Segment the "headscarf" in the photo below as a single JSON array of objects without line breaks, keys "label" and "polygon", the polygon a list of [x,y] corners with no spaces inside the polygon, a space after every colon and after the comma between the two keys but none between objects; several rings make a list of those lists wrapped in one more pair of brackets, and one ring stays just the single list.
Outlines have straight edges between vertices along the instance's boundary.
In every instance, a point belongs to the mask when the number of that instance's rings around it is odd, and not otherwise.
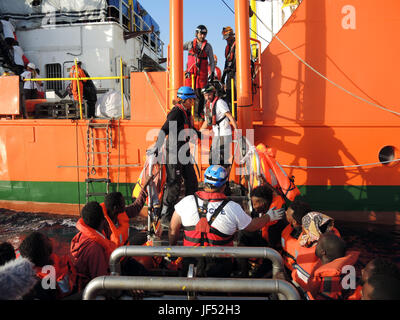
[{"label": "headscarf", "polygon": [[[319,239],[322,233],[329,232],[333,229],[334,224],[334,220],[330,217],[326,215],[319,212],[310,212],[302,218],[302,227],[303,231],[300,237],[300,245],[303,246],[310,247],[314,245]],[[321,229],[325,230],[322,232]]]}]

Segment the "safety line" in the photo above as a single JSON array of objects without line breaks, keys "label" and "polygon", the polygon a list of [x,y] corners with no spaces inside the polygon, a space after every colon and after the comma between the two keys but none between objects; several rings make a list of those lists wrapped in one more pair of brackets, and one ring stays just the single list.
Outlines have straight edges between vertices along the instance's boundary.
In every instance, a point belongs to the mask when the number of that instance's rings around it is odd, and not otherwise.
[{"label": "safety line", "polygon": [[154,94],[155,95],[160,106],[165,115],[167,115],[167,114],[160,100],[159,99],[158,95],[156,93],[152,83],[151,82],[148,75],[146,71],[144,71],[144,73],[148,82],[150,85]]},{"label": "safety line", "polygon": [[[269,43],[271,42],[261,36],[255,31],[250,27],[250,29],[249,27],[250,31],[254,32],[258,37],[267,42]],[[235,11],[223,0],[221,0],[230,11],[234,14],[235,14]],[[253,12],[254,14],[254,11]]]},{"label": "safety line", "polygon": [[355,168],[367,166],[371,166],[383,164],[386,164],[394,162],[399,162],[400,160],[400,159],[393,159],[395,160],[390,160],[386,161],[371,163],[356,165],[350,165],[344,166],[346,165],[340,166],[303,166],[285,165],[281,165],[282,167],[291,168],[310,169],[336,169],[351,168]]},{"label": "safety line", "polygon": [[256,13],[253,13],[262,24],[271,32],[272,36],[272,38],[276,38],[287,50],[306,66],[318,75],[333,85],[355,98],[360,100],[373,106],[394,114],[400,116],[400,112],[397,112],[389,109],[377,104],[367,100],[351,92],[333,81],[329,79],[314,68],[304,60],[298,55],[281,40],[262,20],[258,17]]}]

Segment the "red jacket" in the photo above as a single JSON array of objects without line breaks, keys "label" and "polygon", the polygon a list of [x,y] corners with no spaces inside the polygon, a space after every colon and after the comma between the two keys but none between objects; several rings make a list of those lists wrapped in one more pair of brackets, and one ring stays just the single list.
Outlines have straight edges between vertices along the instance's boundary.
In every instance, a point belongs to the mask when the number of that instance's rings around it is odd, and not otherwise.
[{"label": "red jacket", "polygon": [[83,289],[89,281],[96,277],[110,274],[109,273],[109,259],[112,252],[116,247],[116,245],[99,233],[85,224],[81,218],[77,223],[77,227],[80,232],[71,240],[70,252],[72,257],[71,259],[77,273],[78,289],[79,291]]}]

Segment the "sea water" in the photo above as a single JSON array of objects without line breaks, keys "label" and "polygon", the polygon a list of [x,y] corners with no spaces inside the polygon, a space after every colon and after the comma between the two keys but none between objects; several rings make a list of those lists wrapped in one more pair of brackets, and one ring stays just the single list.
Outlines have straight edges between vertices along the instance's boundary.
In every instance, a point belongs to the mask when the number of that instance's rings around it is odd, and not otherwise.
[{"label": "sea water", "polygon": [[[8,241],[17,249],[24,238],[30,233],[34,231],[38,231],[44,233],[52,240],[54,252],[59,255],[68,254],[71,240],[78,231],[75,226],[79,217],[21,212],[16,212],[4,209],[0,209],[0,242]],[[362,223],[335,221],[335,225],[346,242],[348,249],[360,251],[359,264],[364,265],[377,256],[389,259],[396,263],[400,266],[400,225],[383,225],[368,223]],[[134,220],[132,231],[143,236],[138,238],[145,238],[145,230],[148,224],[144,219]]]}]

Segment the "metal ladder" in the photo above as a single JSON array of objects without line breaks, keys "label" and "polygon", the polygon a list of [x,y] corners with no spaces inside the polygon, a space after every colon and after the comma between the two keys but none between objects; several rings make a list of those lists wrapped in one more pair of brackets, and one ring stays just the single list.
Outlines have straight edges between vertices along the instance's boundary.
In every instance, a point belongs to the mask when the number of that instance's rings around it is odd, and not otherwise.
[{"label": "metal ladder", "polygon": [[[104,196],[109,193],[109,187],[111,182],[110,175],[110,148],[113,148],[112,129],[112,120],[110,120],[106,123],[93,123],[91,118],[88,123],[87,130],[87,149],[86,153],[87,163],[87,178],[85,179],[86,187],[86,203],[89,202],[89,197]],[[106,193],[96,192],[90,192],[89,189],[93,183],[106,183]],[[95,165],[95,155],[106,155],[106,165]],[[106,168],[106,178],[94,178],[97,172],[96,168]],[[96,141],[104,141],[105,143],[106,150],[104,151],[95,150],[96,145]],[[105,137],[100,137],[94,133],[99,131],[97,130],[105,130]]]}]

